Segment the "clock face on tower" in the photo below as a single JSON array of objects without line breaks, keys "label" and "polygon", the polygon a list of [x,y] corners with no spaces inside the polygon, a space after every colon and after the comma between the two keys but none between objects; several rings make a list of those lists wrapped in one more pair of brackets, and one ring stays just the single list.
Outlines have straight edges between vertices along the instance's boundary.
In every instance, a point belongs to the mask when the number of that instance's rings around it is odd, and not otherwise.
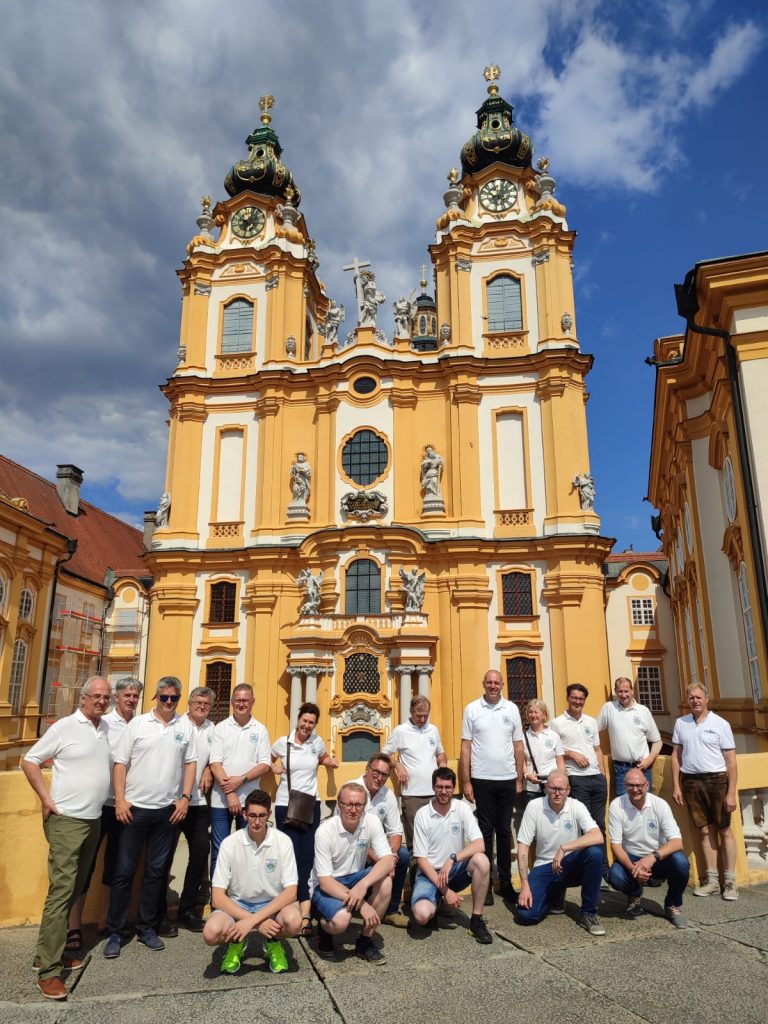
[{"label": "clock face on tower", "polygon": [[244,207],[233,216],[231,222],[233,233],[238,237],[245,240],[250,239],[258,235],[263,229],[265,222],[265,217],[263,212],[259,209],[255,207]]},{"label": "clock face on tower", "polygon": [[501,212],[510,209],[515,203],[517,196],[517,189],[514,183],[504,179],[495,179],[486,183],[480,190],[480,201],[484,208],[492,212]]}]

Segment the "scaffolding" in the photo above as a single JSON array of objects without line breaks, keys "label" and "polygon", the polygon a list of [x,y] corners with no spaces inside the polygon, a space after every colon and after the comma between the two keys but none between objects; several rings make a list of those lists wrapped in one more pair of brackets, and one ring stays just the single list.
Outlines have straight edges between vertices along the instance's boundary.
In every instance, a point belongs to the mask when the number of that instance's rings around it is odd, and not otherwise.
[{"label": "scaffolding", "polygon": [[48,724],[74,711],[78,706],[80,688],[90,676],[98,673],[101,667],[104,620],[95,614],[95,606],[90,607],[94,610],[76,611],[62,604],[56,611],[51,628],[43,701],[43,710]]}]

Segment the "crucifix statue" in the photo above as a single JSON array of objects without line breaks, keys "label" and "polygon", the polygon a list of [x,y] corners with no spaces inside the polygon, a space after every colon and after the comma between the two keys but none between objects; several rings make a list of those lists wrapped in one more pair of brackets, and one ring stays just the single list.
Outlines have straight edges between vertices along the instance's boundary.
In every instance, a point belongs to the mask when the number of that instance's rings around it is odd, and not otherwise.
[{"label": "crucifix statue", "polygon": [[385,301],[385,295],[377,290],[374,272],[369,261],[360,261],[355,257],[352,263],[342,267],[344,271],[353,271],[358,309],[358,321],[360,326],[375,326],[376,313],[379,305]]}]

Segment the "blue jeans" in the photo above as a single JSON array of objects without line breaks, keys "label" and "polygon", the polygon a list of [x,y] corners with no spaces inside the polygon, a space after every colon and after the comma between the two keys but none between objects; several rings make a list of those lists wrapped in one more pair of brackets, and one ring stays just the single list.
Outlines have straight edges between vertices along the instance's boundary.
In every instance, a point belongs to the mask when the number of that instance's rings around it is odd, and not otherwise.
[{"label": "blue jeans", "polygon": [[[340,910],[345,908],[344,902],[338,898],[325,894],[319,885],[314,889],[311,899],[312,907],[316,915],[330,922]],[[350,889],[371,872],[373,866],[368,866],[362,870],[348,875],[336,877],[336,881]]]},{"label": "blue jeans", "polygon": [[297,899],[301,902],[309,900],[309,879],[311,875],[314,859],[314,848],[315,834],[320,822],[320,803],[316,800],[314,815],[312,824],[305,832],[301,832],[294,828],[286,827],[287,806],[275,806],[275,816],[277,828],[289,837],[293,845],[298,874],[298,890]]},{"label": "blue jeans", "polygon": [[602,850],[600,846],[589,846],[566,855],[562,862],[562,872],[556,875],[550,863],[535,867],[529,872],[528,882],[533,898],[531,908],[517,907],[517,920],[520,925],[531,925],[539,923],[549,912],[550,905],[561,901],[567,887],[581,885],[581,914],[596,915],[602,874]]},{"label": "blue jeans", "polygon": [[569,782],[571,789],[570,795],[584,804],[603,835],[602,858],[603,862],[602,873],[605,879],[608,875],[607,844],[605,826],[605,818],[607,798],[607,781],[604,775],[600,772],[589,775],[569,775]]},{"label": "blue jeans", "polygon": [[[634,763],[623,762],[619,761],[613,761],[614,783],[614,796],[621,796],[625,794],[625,776],[628,771],[637,767]],[[652,769],[649,768],[642,771],[648,783],[648,792],[653,792],[653,782]]]},{"label": "blue jeans", "polygon": [[[412,906],[422,900],[428,900],[437,906],[441,898],[441,894],[435,885],[418,868],[412,890],[411,902]],[[467,861],[453,864],[449,874],[448,888],[455,892],[461,892],[471,885],[471,875],[469,874]]]},{"label": "blue jeans", "polygon": [[210,812],[211,839],[210,874],[213,878],[219,848],[224,839],[230,835],[233,820],[237,829],[245,827],[245,820],[242,814],[235,815],[227,808],[221,808],[211,807]]},{"label": "blue jeans", "polygon": [[392,882],[392,892],[387,914],[393,914],[398,912],[407,875],[410,862],[410,855],[407,848],[401,845],[396,857],[395,873]]},{"label": "blue jeans", "polygon": [[[652,870],[652,877],[668,881],[668,888],[664,907],[681,907],[683,903],[683,895],[689,879],[690,868],[688,859],[682,851],[678,851],[655,863]],[[632,898],[642,896],[643,884],[632,877],[622,864],[615,859],[609,871],[609,881],[612,887]],[[634,865],[641,857],[627,854]]]},{"label": "blue jeans", "polygon": [[146,846],[145,862],[136,927],[138,935],[157,929],[161,906],[161,897],[174,847],[175,829],[170,820],[175,808],[173,804],[159,809],[150,809],[135,806],[131,807],[132,821],[124,827],[119,849],[117,864],[111,888],[107,922],[109,933],[120,933],[127,923],[133,882],[142,849]]}]

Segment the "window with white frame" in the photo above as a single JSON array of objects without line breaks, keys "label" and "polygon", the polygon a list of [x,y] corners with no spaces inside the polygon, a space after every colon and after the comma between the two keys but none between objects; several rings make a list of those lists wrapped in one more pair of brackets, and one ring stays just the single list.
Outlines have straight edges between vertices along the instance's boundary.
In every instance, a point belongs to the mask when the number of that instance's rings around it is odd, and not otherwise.
[{"label": "window with white frame", "polygon": [[632,626],[650,626],[654,624],[655,618],[654,600],[651,598],[630,598]]},{"label": "window with white frame", "polygon": [[726,456],[723,466],[723,485],[725,506],[726,512],[729,522],[733,522],[736,516],[737,507],[736,504],[736,495],[733,465],[730,456]]},{"label": "window with white frame", "polygon": [[678,526],[676,533],[675,552],[678,573],[682,573],[685,563],[682,534],[681,530]]},{"label": "window with white frame", "polygon": [[489,332],[521,330],[523,326],[521,283],[519,279],[508,275],[499,275],[487,284],[487,323]]},{"label": "window with white frame", "polygon": [[14,644],[8,700],[12,708],[12,712],[17,716],[20,712],[26,674],[27,658],[27,643],[21,639],[17,639]]},{"label": "window with white frame", "polygon": [[253,317],[254,311],[253,304],[245,299],[235,299],[226,306],[224,310],[221,351],[223,354],[253,351]]},{"label": "window with white frame", "polygon": [[19,620],[27,622],[32,621],[35,602],[35,597],[34,592],[30,589],[25,587],[21,592],[19,604]]},{"label": "window with white frame", "polygon": [[698,593],[696,596],[696,609],[702,669],[704,678],[704,683],[707,687],[709,683],[709,674],[707,652],[706,632],[704,626],[704,621],[702,605]]},{"label": "window with white frame", "polygon": [[664,702],[660,667],[656,665],[638,665],[636,675],[636,690],[639,703],[647,706],[652,713],[664,713]]},{"label": "window with white frame", "polygon": [[695,652],[691,612],[689,607],[686,606],[684,616],[687,648],[690,674],[692,682],[700,682],[698,670],[698,665]]},{"label": "window with white frame", "polygon": [[687,549],[689,553],[693,553],[694,547],[694,540],[692,518],[689,504],[686,502],[684,506],[684,512],[683,517],[686,543]]},{"label": "window with white frame", "polygon": [[742,561],[738,576],[739,589],[751,683],[755,702],[759,701],[761,697],[761,684],[750,597],[746,566]]},{"label": "window with white frame", "polygon": [[0,572],[0,613],[4,610],[6,600],[8,592],[8,586],[7,581],[4,575]]}]

